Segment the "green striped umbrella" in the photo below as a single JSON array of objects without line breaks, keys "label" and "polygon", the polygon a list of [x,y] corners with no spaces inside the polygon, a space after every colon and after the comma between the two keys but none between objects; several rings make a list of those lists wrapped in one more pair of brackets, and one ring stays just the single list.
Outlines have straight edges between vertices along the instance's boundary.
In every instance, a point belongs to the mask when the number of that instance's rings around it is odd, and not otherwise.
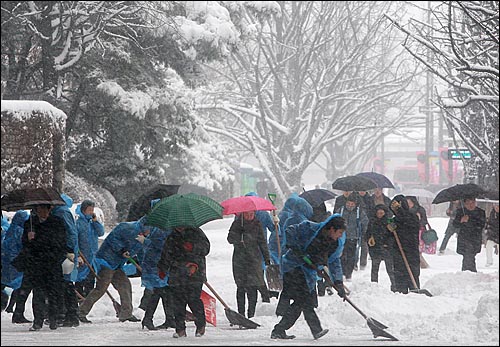
[{"label": "green striped umbrella", "polygon": [[174,194],[159,201],[152,209],[147,216],[147,220],[146,224],[158,227],[162,229],[166,229],[179,226],[192,227],[198,227],[210,221],[222,218],[223,207],[216,201],[206,196],[200,195],[192,193],[186,194]]}]

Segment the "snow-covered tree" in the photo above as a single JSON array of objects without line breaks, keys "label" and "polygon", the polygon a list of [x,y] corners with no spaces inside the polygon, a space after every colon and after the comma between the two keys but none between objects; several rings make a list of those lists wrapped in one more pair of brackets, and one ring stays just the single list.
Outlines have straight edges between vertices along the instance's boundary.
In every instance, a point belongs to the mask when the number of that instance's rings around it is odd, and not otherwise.
[{"label": "snow-covered tree", "polygon": [[498,189],[499,181],[498,169],[499,165],[499,28],[499,5],[497,1],[433,1],[430,8],[425,9],[429,12],[429,20],[425,22],[412,20],[405,24],[388,15],[387,18],[408,37],[402,46],[430,71],[449,87],[444,91],[436,89],[434,102],[442,108],[442,114],[447,125],[455,140],[457,147],[467,147],[473,154],[473,159],[464,161],[467,181],[475,181],[479,184]]},{"label": "snow-covered tree", "polygon": [[[395,33],[400,34],[383,21],[383,13],[399,10],[387,2],[313,2],[282,1],[277,2],[224,2],[247,41],[227,61],[229,69],[217,64],[211,68],[222,76],[222,81],[204,94],[205,98],[195,107],[208,118],[205,129],[227,137],[238,147],[255,155],[279,196],[283,199],[292,192],[299,190],[302,176],[307,167],[323,153],[330,158],[331,178],[359,170],[362,159],[384,135],[405,124],[408,120],[399,115],[389,117],[386,113],[388,109],[397,107],[399,114],[406,114],[414,101],[409,93],[405,92],[414,74],[398,51]],[[329,151],[330,144],[340,150]]]}]

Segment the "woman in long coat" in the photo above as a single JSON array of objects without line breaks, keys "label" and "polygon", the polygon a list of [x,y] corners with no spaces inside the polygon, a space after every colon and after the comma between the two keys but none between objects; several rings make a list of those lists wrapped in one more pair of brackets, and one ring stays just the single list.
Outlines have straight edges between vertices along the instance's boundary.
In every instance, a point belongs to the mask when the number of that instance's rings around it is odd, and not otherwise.
[{"label": "woman in long coat", "polygon": [[245,306],[246,296],[248,300],[247,318],[251,318],[255,315],[255,311],[257,299],[257,289],[265,285],[262,269],[262,257],[266,265],[270,265],[270,257],[267,242],[262,231],[262,227],[259,221],[255,216],[255,211],[244,212],[233,221],[228,234],[227,241],[234,246],[232,262],[233,277],[237,287],[237,291],[236,296],[237,300],[238,312],[244,316],[245,314]]},{"label": "woman in long coat", "polygon": [[[409,207],[406,199],[404,195],[396,195],[391,202],[390,208],[394,214],[394,223],[389,223],[388,228],[395,228],[395,232],[401,243],[402,250],[396,245],[392,251],[394,266],[395,291],[407,294],[410,289],[418,289],[420,286],[419,281],[420,269],[419,236],[419,221],[417,215],[409,211]],[[417,288],[414,288],[413,282],[407,269],[401,251],[405,254],[411,271],[416,283]],[[395,239],[394,233],[393,238]]]}]

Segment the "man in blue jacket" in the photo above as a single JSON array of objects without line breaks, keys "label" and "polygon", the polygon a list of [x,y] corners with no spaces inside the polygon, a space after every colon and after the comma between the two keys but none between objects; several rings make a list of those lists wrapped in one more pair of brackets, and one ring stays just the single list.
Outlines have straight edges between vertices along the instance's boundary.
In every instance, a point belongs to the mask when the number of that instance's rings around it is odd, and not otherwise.
[{"label": "man in blue jacket", "polygon": [[[287,335],[286,331],[293,326],[302,313],[313,334],[314,339],[318,339],[327,333],[329,329],[323,329],[315,310],[318,305],[316,290],[316,282],[318,278],[318,271],[330,262],[329,256],[334,254],[339,246],[339,240],[342,236],[346,227],[344,219],[335,213],[322,223],[317,223],[306,221],[289,226],[286,230],[287,242],[287,249],[282,258],[282,270],[284,274],[284,286],[283,291],[293,300],[292,304],[288,307],[279,323],[275,325],[271,335],[271,339],[294,339],[295,335]],[[339,296],[345,297],[342,280],[336,278],[339,273],[335,273],[335,282]],[[335,272],[339,269],[333,266]],[[337,265],[340,266],[340,262],[336,261]],[[337,251],[337,259],[339,255]]]},{"label": "man in blue jacket", "polygon": [[86,317],[96,302],[105,294],[107,289],[111,283],[118,292],[120,297],[121,309],[118,317],[121,322],[129,321],[134,322],[140,322],[140,320],[133,315],[132,294],[131,282],[123,270],[123,267],[129,258],[136,254],[142,248],[142,244],[150,231],[150,227],[145,225],[145,216],[137,221],[133,222],[124,222],[120,223],[110,232],[97,252],[95,258],[96,272],[98,276],[95,287],[80,305],[79,320],[84,323],[92,323]]}]

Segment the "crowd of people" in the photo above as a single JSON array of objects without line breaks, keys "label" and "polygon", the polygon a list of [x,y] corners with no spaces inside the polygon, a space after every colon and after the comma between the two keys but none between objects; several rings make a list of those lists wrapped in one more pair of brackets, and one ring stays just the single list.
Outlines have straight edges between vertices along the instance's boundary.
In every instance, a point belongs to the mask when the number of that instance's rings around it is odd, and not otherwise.
[{"label": "crowd of people", "polygon": [[[2,294],[7,286],[13,290],[7,303],[2,295],[2,309],[12,313],[12,324],[32,323],[30,331],[39,331],[45,323],[53,330],[59,327],[72,327],[93,323],[86,317],[99,299],[108,293],[110,283],[119,293],[119,303],[112,298],[119,322],[141,322],[143,329],[153,330],[175,328],[174,338],[186,338],[186,314],[189,306],[196,327],[195,337],[205,335],[206,318],[201,294],[206,278],[206,258],[210,251],[210,242],[201,227],[179,226],[164,230],[147,224],[147,215],[135,221],[118,223],[99,246],[99,237],[104,236],[104,228],[94,214],[95,202],[86,199],[76,207],[76,220],[70,210],[73,200],[65,194],[61,194],[66,206],[37,205],[30,212],[18,210],[9,224],[2,219]],[[390,199],[379,187],[372,193],[347,191],[336,197],[333,211],[328,211],[324,202],[311,202],[295,193],[288,197],[278,215],[263,211],[248,211],[237,214],[228,231],[227,242],[233,246],[232,267],[238,314],[248,319],[255,316],[259,292],[264,303],[269,303],[272,296],[279,297],[275,313],[280,319],[271,332],[271,339],[291,339],[295,337],[286,333],[303,313],[314,340],[329,332],[323,327],[314,309],[318,307],[318,297],[336,292],[342,299],[348,295],[344,282],[351,282],[356,270],[364,270],[371,259],[371,282],[378,282],[380,265],[384,261],[391,291],[405,293],[419,289],[420,269],[428,266],[422,254],[435,254],[437,250],[436,240],[429,242],[422,236],[431,229],[426,212],[415,197],[399,194]],[[462,271],[477,271],[475,257],[485,243],[488,267],[493,263],[492,253],[498,254],[499,231],[497,203],[486,218],[486,212],[477,206],[474,198],[451,202],[447,211],[450,220],[438,253],[443,254],[451,237],[457,232],[457,253],[463,256]],[[139,308],[145,310],[143,320],[133,316],[132,286],[125,267],[130,262],[138,269],[144,291]],[[266,272],[270,264],[279,265],[282,290],[278,292],[267,289]],[[161,298],[166,321],[156,326],[152,320]],[[33,322],[24,317],[25,303],[32,292]],[[160,200],[151,200],[151,207]]]}]

